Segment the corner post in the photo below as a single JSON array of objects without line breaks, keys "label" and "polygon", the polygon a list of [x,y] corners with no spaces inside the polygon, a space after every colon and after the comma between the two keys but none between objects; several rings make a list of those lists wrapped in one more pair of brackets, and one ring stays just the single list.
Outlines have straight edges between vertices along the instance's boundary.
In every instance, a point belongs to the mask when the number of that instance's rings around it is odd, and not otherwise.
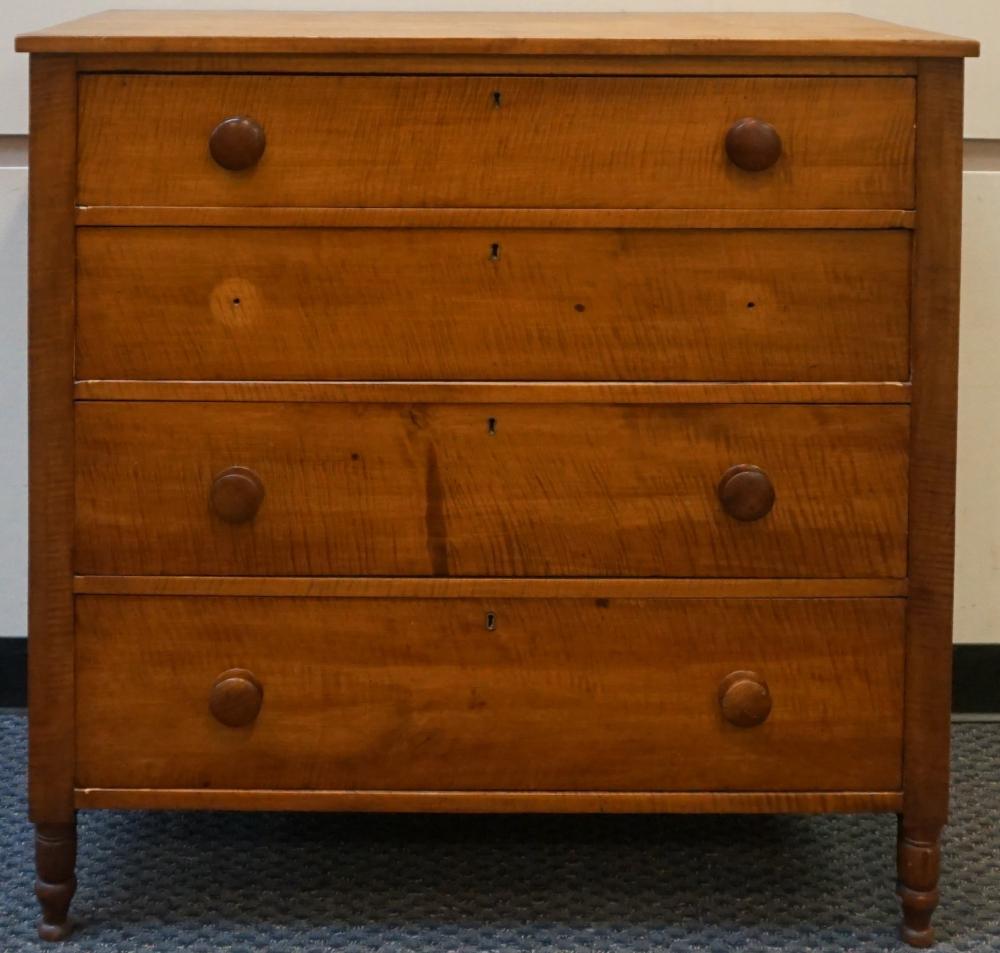
[{"label": "corner post", "polygon": [[912,946],[929,947],[935,939],[930,921],[938,900],[939,838],[948,814],[949,776],[958,347],[963,146],[963,59],[927,59],[919,61],[917,82],[916,227],[914,240],[911,330],[912,421],[909,480],[909,596],[906,631],[905,730],[903,758],[903,805],[899,830],[898,891],[903,911],[902,938]]},{"label": "corner post", "polygon": [[30,61],[29,234],[29,636],[28,669],[29,736],[29,813],[36,826],[37,893],[43,912],[38,934],[44,939],[61,939],[69,933],[67,911],[75,886],[75,808],[74,804],[75,724],[72,565],[74,510],[74,439],[73,404],[75,297],[75,206],[77,143],[77,64],[74,56],[33,54]]}]

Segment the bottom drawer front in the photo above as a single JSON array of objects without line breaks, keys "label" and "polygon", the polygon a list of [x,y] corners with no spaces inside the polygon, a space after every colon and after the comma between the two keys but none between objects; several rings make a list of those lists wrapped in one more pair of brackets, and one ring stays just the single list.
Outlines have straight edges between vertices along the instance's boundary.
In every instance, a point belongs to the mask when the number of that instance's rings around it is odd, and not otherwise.
[{"label": "bottom drawer front", "polygon": [[904,603],[897,599],[425,599],[81,596],[77,598],[77,782],[80,787],[237,788],[355,790],[605,790],[609,791],[896,790],[900,785]]}]

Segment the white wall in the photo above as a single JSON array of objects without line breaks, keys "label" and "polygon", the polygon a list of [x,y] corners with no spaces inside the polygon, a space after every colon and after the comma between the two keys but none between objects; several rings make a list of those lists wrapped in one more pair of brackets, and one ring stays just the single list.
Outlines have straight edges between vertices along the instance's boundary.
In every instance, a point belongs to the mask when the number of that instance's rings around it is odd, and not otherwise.
[{"label": "white wall", "polygon": [[0,636],[24,636],[26,629],[27,520],[26,295],[27,169],[0,166]]},{"label": "white wall", "polygon": [[1000,496],[996,489],[1000,484],[1000,321],[996,318],[1000,302],[1000,171],[969,172],[964,176],[963,295],[960,354],[959,451],[955,609],[955,639],[962,642],[1000,642]]},{"label": "white wall", "polygon": [[[965,175],[965,224],[959,440],[959,479],[955,638],[962,642],[1000,642],[1000,498],[994,488],[1000,484],[1000,309],[1000,144],[977,144],[975,164]],[[500,9],[769,10],[774,11],[845,10],[977,38],[983,45],[983,59],[968,62],[966,136],[975,139],[1000,139],[1000,40],[1000,2],[993,0],[823,0],[631,0],[613,4],[608,0],[431,0],[294,0],[288,9]],[[0,147],[0,486],[0,636],[22,636],[26,630],[26,452],[25,293],[26,169],[16,163],[5,165]],[[106,8],[109,0],[41,0],[11,8],[12,0],[0,0],[0,91],[0,133],[23,133],[26,128],[26,57],[12,53],[14,34]],[[280,9],[280,0],[129,0],[129,7]]]}]

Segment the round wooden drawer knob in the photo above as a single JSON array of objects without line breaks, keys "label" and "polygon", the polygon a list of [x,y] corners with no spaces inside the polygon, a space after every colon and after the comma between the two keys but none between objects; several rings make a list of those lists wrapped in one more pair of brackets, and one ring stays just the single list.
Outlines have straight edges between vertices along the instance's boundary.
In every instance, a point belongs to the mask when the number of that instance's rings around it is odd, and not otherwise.
[{"label": "round wooden drawer knob", "polygon": [[223,471],[214,478],[210,492],[210,505],[213,512],[221,519],[228,523],[237,524],[247,522],[254,518],[265,496],[264,486],[258,474],[249,468],[234,466]]},{"label": "round wooden drawer knob", "polygon": [[231,171],[241,171],[253,167],[262,157],[266,144],[264,131],[261,125],[251,118],[244,116],[229,117],[219,123],[212,132],[209,139],[209,146],[212,157],[219,166]]},{"label": "round wooden drawer knob", "polygon": [[767,684],[759,675],[751,671],[737,671],[726,676],[719,688],[719,701],[723,716],[728,722],[738,727],[752,727],[763,723],[770,713],[772,706],[771,698]]},{"label": "round wooden drawer knob", "polygon": [[765,170],[776,164],[782,153],[782,144],[780,136],[771,124],[755,118],[744,118],[735,123],[728,131],[725,142],[726,153],[733,164],[746,171],[756,172]]},{"label": "round wooden drawer knob", "polygon": [[718,487],[718,496],[724,510],[730,516],[741,521],[753,521],[761,519],[771,511],[775,501],[775,492],[769,476],[757,466],[741,464],[729,468],[723,475]]},{"label": "round wooden drawer knob", "polygon": [[250,671],[242,669],[230,669],[219,675],[214,682],[210,696],[209,705],[212,715],[221,723],[229,727],[241,727],[252,723],[258,716],[263,700],[263,689],[255,677]]}]

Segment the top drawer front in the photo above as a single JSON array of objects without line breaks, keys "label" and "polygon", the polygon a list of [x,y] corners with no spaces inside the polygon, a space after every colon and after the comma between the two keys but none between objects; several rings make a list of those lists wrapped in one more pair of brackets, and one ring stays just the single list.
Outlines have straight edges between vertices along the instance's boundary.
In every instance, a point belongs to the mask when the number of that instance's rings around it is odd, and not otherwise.
[{"label": "top drawer front", "polygon": [[[84,205],[696,208],[908,208],[913,206],[914,84],[910,78],[678,78],[136,75],[100,74],[83,77],[80,85],[79,200]],[[226,171],[211,157],[209,138],[222,119],[247,115],[262,126],[267,144],[257,164],[243,171]],[[770,169],[753,172],[738,168],[726,157],[725,140],[731,125],[749,116],[771,123],[781,137],[782,155]]]}]

